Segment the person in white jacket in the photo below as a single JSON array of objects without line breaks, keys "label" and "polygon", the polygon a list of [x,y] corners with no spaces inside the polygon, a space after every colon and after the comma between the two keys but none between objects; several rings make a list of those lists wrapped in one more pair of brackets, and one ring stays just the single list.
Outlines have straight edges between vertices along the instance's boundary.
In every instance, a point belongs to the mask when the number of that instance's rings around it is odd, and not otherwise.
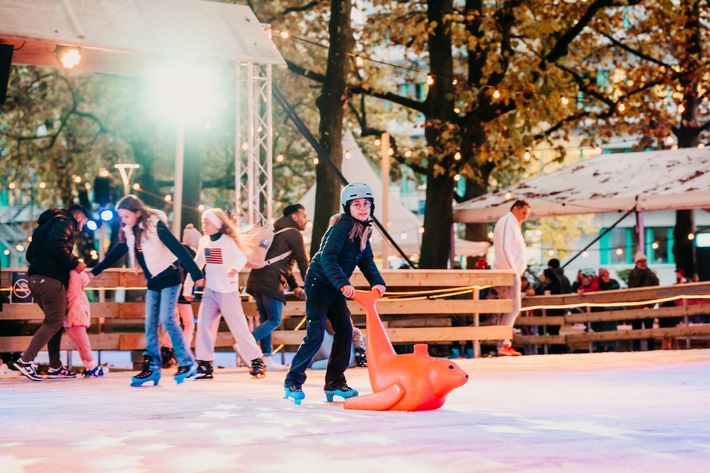
[{"label": "person in white jacket", "polygon": [[[527,268],[526,255],[526,246],[521,229],[522,223],[528,216],[531,208],[525,200],[516,200],[508,213],[499,219],[495,225],[493,242],[495,254],[495,258],[492,269],[512,270],[515,274],[513,286],[500,286],[496,288],[500,299],[513,299],[513,309],[511,313],[499,314],[497,324],[507,326],[513,326],[521,307],[521,296],[520,285],[521,277]],[[510,340],[499,340],[498,347],[498,356],[521,356],[512,346]]]},{"label": "person in white jacket", "polygon": [[[239,348],[239,354],[251,362],[250,374],[256,379],[264,377],[266,372],[262,351],[257,344],[249,329],[241,303],[238,274],[246,265],[247,259],[239,244],[240,233],[235,224],[224,212],[218,209],[208,209],[202,213],[202,224],[204,235],[199,241],[195,259],[197,266],[204,269],[206,283],[199,308],[195,351],[198,364],[198,371],[196,379],[212,379],[215,344],[220,320],[223,316]],[[184,282],[183,295],[188,301],[193,299],[193,280],[189,275]]]}]

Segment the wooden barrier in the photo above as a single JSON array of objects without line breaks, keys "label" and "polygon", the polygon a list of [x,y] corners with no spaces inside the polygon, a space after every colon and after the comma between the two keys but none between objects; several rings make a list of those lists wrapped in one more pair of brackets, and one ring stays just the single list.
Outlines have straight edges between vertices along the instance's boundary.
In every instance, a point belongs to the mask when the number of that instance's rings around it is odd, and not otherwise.
[{"label": "wooden barrier", "polygon": [[[669,338],[684,340],[689,348],[692,340],[710,339],[710,324],[691,324],[691,317],[710,314],[710,282],[677,285],[615,290],[580,294],[571,294],[548,296],[532,296],[524,297],[522,303],[523,311],[516,321],[516,327],[538,327],[561,326],[560,332],[572,332],[562,335],[528,335],[516,334],[513,341],[517,345],[533,345],[542,346],[546,349],[548,345],[566,345],[573,349],[584,349],[592,351],[594,342],[607,341],[620,341]],[[590,324],[594,322],[623,322],[650,318],[660,319],[671,317],[683,319],[676,327],[631,330],[625,329],[612,331],[594,332]],[[563,316],[525,316],[527,311],[545,312],[546,310],[563,308],[581,310],[583,312],[571,312]],[[681,301],[681,306],[647,308],[646,306],[674,300]],[[584,328],[575,332],[571,328],[581,324]],[[592,307],[598,310],[592,312]]]},{"label": "wooden barrier", "polygon": [[[513,272],[502,271],[460,270],[384,270],[382,274],[388,286],[388,296],[378,302],[378,311],[387,327],[391,341],[396,344],[425,342],[434,343],[449,343],[455,341],[474,341],[477,356],[480,352],[479,341],[512,338],[512,328],[500,326],[479,326],[478,315],[484,313],[498,313],[512,310],[512,300],[478,299],[480,289],[485,287],[513,285]],[[144,347],[143,325],[144,313],[144,302],[124,302],[109,301],[91,303],[92,326],[89,335],[93,350],[138,350]],[[125,269],[109,269],[90,282],[89,288],[98,289],[115,296],[116,291],[126,291],[127,300],[144,291],[145,282],[142,276]],[[281,328],[273,332],[273,345],[289,345],[293,350],[302,341],[306,331],[291,329],[305,316],[305,301],[289,300],[283,310],[284,321]],[[24,321],[30,330],[33,324],[41,323],[44,315],[36,304],[6,304],[0,316],[0,324],[11,321]],[[0,336],[0,352],[18,352],[27,348],[31,335]],[[224,325],[218,335],[216,347],[229,348],[235,342]],[[258,320],[256,305],[249,296],[243,296],[243,307],[248,318]],[[11,284],[11,272],[25,269],[8,269],[0,271],[0,287],[7,291]],[[451,327],[451,317],[472,316],[473,326]],[[364,319],[364,311],[356,302],[348,302],[349,307],[356,323]],[[352,283],[358,288],[367,290],[368,284],[360,272],[353,274]],[[75,349],[68,337],[63,337],[62,349]],[[240,285],[244,286],[248,275],[240,272]],[[447,292],[458,292],[455,299],[444,297]],[[196,315],[200,302],[192,302]]]}]

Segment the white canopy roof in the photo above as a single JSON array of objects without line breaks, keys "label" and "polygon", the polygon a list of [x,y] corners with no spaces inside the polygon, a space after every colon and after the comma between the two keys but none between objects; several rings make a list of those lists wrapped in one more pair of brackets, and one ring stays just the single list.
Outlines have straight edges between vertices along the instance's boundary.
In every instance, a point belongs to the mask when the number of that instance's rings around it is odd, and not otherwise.
[{"label": "white canopy roof", "polygon": [[286,65],[283,59],[249,6],[196,0],[0,0],[0,42],[14,44],[13,63],[52,66],[58,66],[54,54],[57,45],[82,46],[81,69],[114,73],[141,74],[155,57],[163,57],[238,61],[265,64]]},{"label": "white canopy roof", "polygon": [[[419,253],[421,245],[421,236],[420,229],[422,225],[421,219],[402,204],[395,193],[390,192],[389,199],[389,215],[388,224],[382,221],[382,205],[375,205],[375,216],[385,226],[393,239],[408,256]],[[371,186],[378,202],[382,191],[382,181],[369,164],[350,131],[345,131],[343,138],[343,151],[349,154],[350,158],[344,158],[341,171],[349,182],[364,182]],[[485,254],[490,246],[488,242],[473,242],[461,240],[457,238],[454,243],[456,255],[476,256]],[[315,207],[315,185],[301,198],[300,203],[305,207],[309,216],[313,216]],[[385,240],[376,227],[371,241],[375,254],[381,253],[381,246]],[[309,242],[310,238],[310,230],[305,230],[304,236]]]},{"label": "white canopy roof", "polygon": [[539,177],[533,178],[509,187],[459,204],[454,207],[454,219],[458,222],[470,223],[495,221],[508,211],[514,200],[519,199],[525,200],[532,205],[531,218],[637,210],[641,211],[704,208],[710,208],[710,148],[687,148],[675,150],[600,155]]}]

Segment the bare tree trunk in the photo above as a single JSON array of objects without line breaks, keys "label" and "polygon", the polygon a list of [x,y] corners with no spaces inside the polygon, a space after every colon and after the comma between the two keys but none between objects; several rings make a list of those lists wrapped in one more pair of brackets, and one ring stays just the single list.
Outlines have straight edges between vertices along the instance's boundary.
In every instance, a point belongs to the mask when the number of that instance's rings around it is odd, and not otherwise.
[{"label": "bare tree trunk", "polygon": [[[348,55],[353,47],[353,42],[350,17],[352,6],[351,0],[332,1],[330,24],[329,22],[330,46],[327,67],[322,93],[316,101],[320,112],[319,141],[339,170],[342,166],[342,123],[349,96],[347,88]],[[312,241],[310,251],[312,256],[318,250],[322,236],[327,228],[329,217],[339,209],[340,182],[324,162],[319,162],[316,169],[316,200],[313,221]]]},{"label": "bare tree trunk", "polygon": [[[428,21],[434,26],[428,36],[431,73],[435,80],[430,87],[426,102],[427,109],[425,135],[430,151],[427,166],[427,175],[426,206],[424,220],[425,231],[423,236],[420,262],[419,267],[424,269],[447,268],[451,249],[450,229],[453,223],[453,195],[454,181],[448,170],[452,156],[439,156],[441,145],[443,126],[454,119],[451,98],[452,86],[449,78],[453,77],[453,65],[450,16],[453,12],[453,0],[428,0]],[[437,171],[443,167],[443,173]]]}]

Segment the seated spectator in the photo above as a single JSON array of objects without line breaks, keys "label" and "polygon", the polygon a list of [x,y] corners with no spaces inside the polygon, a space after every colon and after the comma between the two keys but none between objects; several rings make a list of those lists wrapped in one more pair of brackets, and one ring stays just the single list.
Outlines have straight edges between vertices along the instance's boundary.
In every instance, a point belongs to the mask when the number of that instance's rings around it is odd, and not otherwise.
[{"label": "seated spectator", "polygon": [[561,285],[562,293],[566,294],[574,292],[572,289],[572,286],[569,280],[564,273],[564,269],[560,265],[560,261],[555,258],[548,260],[548,268],[552,269],[557,275]]},{"label": "seated spectator", "polygon": [[536,294],[535,290],[531,285],[527,277],[523,276],[521,276],[521,294],[523,297],[526,296],[532,296]]},{"label": "seated spectator", "polygon": [[595,292],[600,290],[599,283],[599,279],[596,272],[593,268],[585,268],[580,271],[581,278],[579,287],[576,291],[580,294],[590,292]]},{"label": "seated spectator", "polygon": [[573,282],[571,288],[572,293],[578,293],[580,288],[582,284],[582,270],[578,271],[574,284]]},{"label": "seated spectator", "polygon": [[[659,280],[655,273],[648,267],[646,255],[639,250],[635,255],[634,259],[635,265],[634,269],[629,273],[628,286],[630,288],[650,287],[659,285]],[[632,328],[635,330],[642,329],[652,329],[654,323],[655,317],[652,316],[644,319],[636,319],[631,321]],[[652,337],[647,340],[648,350],[655,350],[655,339]],[[641,347],[639,339],[632,341],[632,346],[634,351],[638,351]],[[655,306],[652,304],[645,307],[650,310]]]},{"label": "seated spectator", "polygon": [[[603,291],[620,289],[621,286],[617,280],[610,278],[609,270],[605,268],[600,268],[598,274],[598,282],[599,290]],[[617,331],[617,321],[601,321],[599,322],[592,322],[591,327],[594,332]],[[612,352],[616,351],[619,342],[615,341],[604,341],[594,342],[594,352]],[[613,308],[597,307],[592,309],[592,312],[601,312],[611,310]]]}]

